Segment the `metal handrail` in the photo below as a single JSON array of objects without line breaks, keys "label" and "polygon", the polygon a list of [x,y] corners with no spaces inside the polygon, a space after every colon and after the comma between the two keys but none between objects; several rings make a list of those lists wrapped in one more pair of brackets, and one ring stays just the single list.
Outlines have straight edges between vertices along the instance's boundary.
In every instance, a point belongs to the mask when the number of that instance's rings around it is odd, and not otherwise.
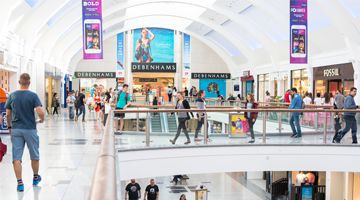
[{"label": "metal handrail", "polygon": [[113,123],[112,116],[113,111],[110,111],[105,127],[101,145],[100,150],[97,161],[96,166],[89,196],[88,200],[101,200],[99,199],[113,200],[117,199],[116,174],[116,169],[115,144],[114,135],[112,131],[113,127]]},{"label": "metal handrail", "polygon": [[115,113],[153,113],[166,112],[170,113],[175,112],[292,112],[314,112],[312,113],[320,112],[331,113],[335,112],[337,113],[352,112],[359,113],[360,109],[308,109],[271,109],[273,108],[267,109],[248,109],[234,108],[232,109],[166,109],[158,110],[154,109],[146,110],[132,110],[128,109],[124,110],[114,110]]}]

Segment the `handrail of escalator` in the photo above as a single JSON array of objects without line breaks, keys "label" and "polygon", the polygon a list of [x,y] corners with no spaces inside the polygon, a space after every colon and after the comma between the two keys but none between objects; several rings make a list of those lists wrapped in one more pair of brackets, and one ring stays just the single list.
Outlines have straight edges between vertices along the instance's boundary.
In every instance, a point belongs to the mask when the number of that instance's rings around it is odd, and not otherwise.
[{"label": "handrail of escalator", "polygon": [[[116,167],[115,146],[114,135],[112,131],[113,126],[113,122],[112,117],[108,117],[105,127],[100,149],[100,152],[98,156],[95,170],[88,199],[91,200],[98,200],[102,199],[111,200],[117,200],[116,173]],[[109,116],[112,116],[113,111],[110,111]]]}]

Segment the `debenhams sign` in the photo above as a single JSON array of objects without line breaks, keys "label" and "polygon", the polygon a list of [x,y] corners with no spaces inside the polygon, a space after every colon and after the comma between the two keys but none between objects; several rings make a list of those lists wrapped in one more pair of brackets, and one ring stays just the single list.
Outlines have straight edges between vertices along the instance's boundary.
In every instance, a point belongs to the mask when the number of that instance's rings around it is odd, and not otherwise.
[{"label": "debenhams sign", "polygon": [[169,72],[176,73],[176,63],[132,63],[131,67],[131,71],[134,72]]},{"label": "debenhams sign", "polygon": [[229,73],[192,73],[191,76],[192,79],[231,79],[231,74]]},{"label": "debenhams sign", "polygon": [[116,78],[116,73],[114,72],[75,72],[75,77],[78,78]]}]

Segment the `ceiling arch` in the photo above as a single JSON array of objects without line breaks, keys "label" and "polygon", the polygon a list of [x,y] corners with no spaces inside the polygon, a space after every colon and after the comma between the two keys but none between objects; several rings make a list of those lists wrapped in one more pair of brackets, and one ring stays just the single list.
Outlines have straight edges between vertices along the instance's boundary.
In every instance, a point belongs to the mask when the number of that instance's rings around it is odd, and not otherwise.
[{"label": "ceiling arch", "polygon": [[[63,61],[65,66],[70,66],[69,71],[72,72],[74,71],[74,63],[76,63],[82,59],[82,38],[81,40],[81,37],[76,40],[73,41],[75,42],[64,51],[66,52],[58,61],[62,60]],[[182,32],[186,33],[208,45],[208,46],[222,58],[227,65],[229,69],[229,71],[233,71],[238,65],[234,63],[229,55],[222,49],[217,46],[217,45],[210,41],[210,42],[200,35],[196,33],[194,33],[190,31],[184,30],[186,31],[182,31]],[[108,39],[108,38],[112,37],[118,33],[138,28],[142,28],[144,26],[133,23],[131,23],[132,25],[125,28],[119,29],[113,29],[113,30],[109,32],[105,32],[104,36],[104,40]],[[155,27],[172,29],[177,30],[176,24],[169,24],[165,25],[156,21],[154,21],[150,24],[150,26]],[[74,62],[73,57],[77,58]],[[80,54],[81,56],[75,56]],[[133,19],[128,19],[131,20],[135,20]]]}]

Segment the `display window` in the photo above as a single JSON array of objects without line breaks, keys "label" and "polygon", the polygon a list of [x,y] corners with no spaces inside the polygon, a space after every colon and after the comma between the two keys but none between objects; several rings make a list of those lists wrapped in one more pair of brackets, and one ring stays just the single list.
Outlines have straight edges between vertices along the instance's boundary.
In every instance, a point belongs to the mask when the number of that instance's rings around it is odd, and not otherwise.
[{"label": "display window", "polygon": [[263,102],[265,101],[266,91],[269,91],[270,89],[270,78],[269,74],[264,74],[262,75],[258,75],[258,100],[259,102]]},{"label": "display window", "polygon": [[297,89],[299,94],[304,95],[308,90],[309,81],[308,78],[308,73],[307,69],[303,69],[299,70],[295,70],[291,72],[292,78],[292,87],[298,88]]}]

